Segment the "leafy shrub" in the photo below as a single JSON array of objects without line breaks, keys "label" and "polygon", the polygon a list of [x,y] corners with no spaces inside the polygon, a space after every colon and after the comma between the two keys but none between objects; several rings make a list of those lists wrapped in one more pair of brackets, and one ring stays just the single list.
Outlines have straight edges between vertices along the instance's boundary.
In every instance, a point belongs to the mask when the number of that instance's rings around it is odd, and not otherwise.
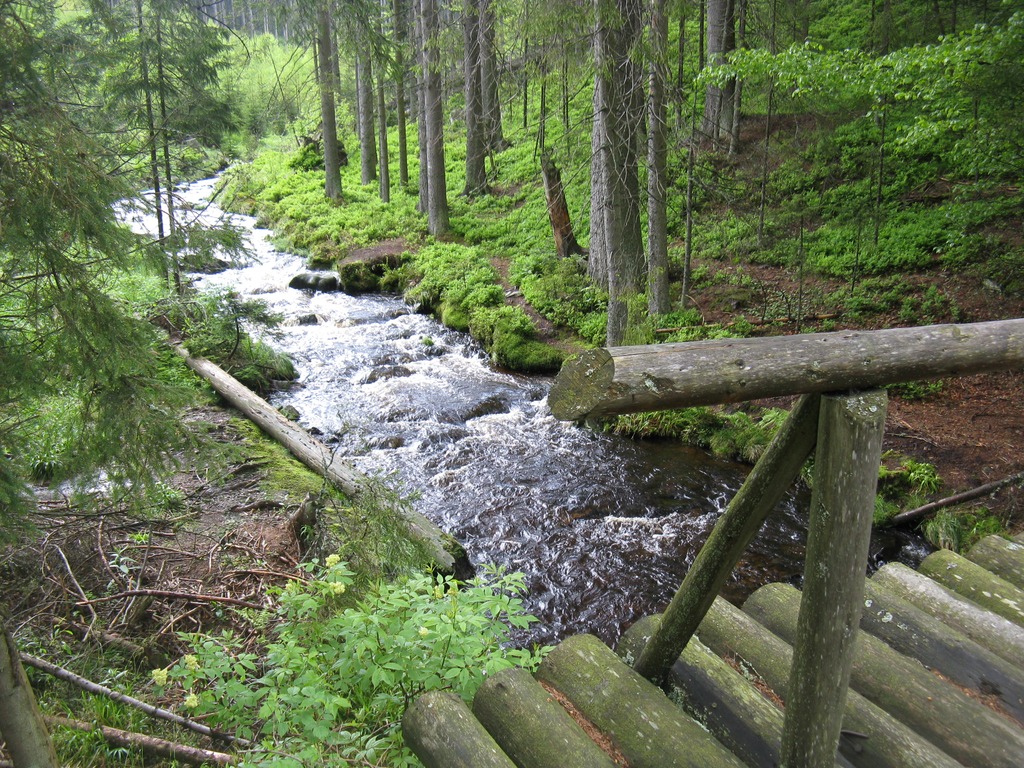
[{"label": "leafy shrub", "polygon": [[303,583],[293,582],[280,593],[279,623],[262,664],[230,632],[218,637],[189,636],[195,650],[167,670],[153,670],[154,681],[162,687],[172,684],[174,695],[183,697],[183,705],[215,726],[260,742],[253,756],[256,764],[277,766],[373,764],[418,765],[400,738],[400,717],[417,695],[430,690],[451,690],[469,701],[486,676],[513,665],[534,669],[544,652],[509,648],[512,629],[524,629],[535,619],[523,612],[519,597],[525,590],[523,576],[492,570],[466,584],[429,575],[409,576],[390,584],[380,584],[356,603],[350,595],[354,575],[337,556],[329,556],[323,566],[308,566],[312,579]]},{"label": "leafy shrub", "polygon": [[934,517],[924,523],[923,532],[926,539],[935,547],[961,552],[967,551],[978,541],[988,535],[1005,533],[1005,529],[1001,520],[982,507],[964,512],[958,512],[947,509],[938,511]]}]

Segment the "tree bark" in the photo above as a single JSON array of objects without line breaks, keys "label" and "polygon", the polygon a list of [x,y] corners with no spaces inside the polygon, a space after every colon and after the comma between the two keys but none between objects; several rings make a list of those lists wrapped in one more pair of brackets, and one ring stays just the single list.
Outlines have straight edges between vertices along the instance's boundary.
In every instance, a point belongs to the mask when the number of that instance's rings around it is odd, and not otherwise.
[{"label": "tree bark", "polygon": [[463,194],[468,197],[474,197],[487,191],[487,183],[485,164],[485,119],[483,113],[481,74],[482,70],[480,0],[464,0],[463,17],[464,51],[463,55],[466,141],[465,175],[466,179]]},{"label": "tree bark", "polygon": [[60,764],[40,712],[31,686],[23,669],[17,647],[6,626],[5,617],[0,614],[0,740],[6,742],[6,749],[12,760],[15,768],[60,768]]},{"label": "tree bark", "polygon": [[503,134],[502,117],[498,77],[497,54],[495,43],[495,16],[491,6],[491,0],[479,0],[480,68],[483,129],[485,150],[492,153],[501,151],[511,146]]},{"label": "tree bark", "polygon": [[552,227],[557,253],[560,258],[565,258],[577,254],[581,255],[585,253],[584,249],[579,245],[575,237],[561,179],[560,171],[551,159],[550,155],[546,153],[541,156],[541,167],[549,218]]},{"label": "tree bark", "polygon": [[[359,136],[361,164],[361,184],[366,185],[377,180],[377,164],[376,137],[374,115],[375,111],[372,58],[367,44],[361,39],[357,45],[356,66]],[[360,31],[360,38],[365,35]]]},{"label": "tree bark", "polygon": [[421,0],[413,0],[416,9],[415,15],[415,32],[417,68],[416,88],[417,106],[418,171],[418,192],[417,211],[425,215],[428,210],[429,188],[429,163],[427,129],[426,72],[427,64]]},{"label": "tree bark", "polygon": [[[707,58],[711,66],[724,64],[728,53],[735,49],[735,25],[734,0],[707,0]],[[707,85],[704,117],[701,131],[712,140],[717,141],[729,135],[733,120],[735,81],[731,81],[725,86]]]},{"label": "tree bark", "polygon": [[474,696],[473,713],[509,757],[518,765],[527,765],[536,768],[613,768],[614,763],[584,731],[557,701],[523,668],[508,668],[488,677]]},{"label": "tree bark", "polygon": [[570,420],[708,404],[738,402],[776,396],[870,388],[898,382],[1018,369],[1024,365],[1024,319],[956,325],[952,324],[871,331],[846,331],[765,338],[720,340],[589,350],[566,362],[548,394],[550,409],[557,418]]},{"label": "tree bark", "polygon": [[665,93],[668,76],[667,47],[668,24],[664,0],[651,0],[649,92],[648,107],[648,225],[647,294],[649,315],[665,314],[670,310],[668,268],[667,208],[666,204],[667,186],[666,182],[667,150],[667,115]]},{"label": "tree bark", "polygon": [[[914,660],[908,659],[870,635],[854,629],[856,637],[851,687],[963,765],[991,768],[1018,768],[1024,749],[1024,734],[1013,723],[934,675]],[[788,585],[772,584],[758,590],[744,605],[744,610],[785,640],[791,641],[796,633],[800,596],[796,589]],[[787,717],[791,709],[791,693],[787,703]],[[799,679],[794,661],[793,680]]]},{"label": "tree bark", "polygon": [[408,187],[409,181],[407,135],[406,87],[408,68],[406,62],[406,47],[408,40],[407,20],[405,10],[405,0],[392,0],[395,41],[395,55],[394,74],[396,85],[396,114],[398,138],[399,183],[403,190]]},{"label": "tree bark", "polygon": [[1024,546],[1007,540],[997,535],[990,535],[976,543],[967,554],[968,559],[1019,588],[1024,589]]},{"label": "tree bark", "polygon": [[446,180],[443,121],[442,90],[439,55],[437,48],[439,32],[436,0],[420,0],[422,17],[425,72],[425,85],[426,133],[428,164],[428,194],[427,199],[428,231],[435,236],[443,236],[450,230]]},{"label": "tree bark", "polygon": [[1009,484],[1024,481],[1024,473],[1019,473],[999,481],[984,484],[977,487],[895,515],[888,521],[888,525],[897,525],[910,522],[931,513],[950,506],[954,506],[992,493]]},{"label": "tree bark", "polygon": [[584,717],[609,736],[632,766],[706,768],[744,765],[727,751],[701,726],[684,713],[664,695],[662,691],[628,667],[603,643],[592,635],[576,635],[564,640],[546,656],[537,673],[538,679],[553,686],[566,696]]},{"label": "tree bark", "polygon": [[[843,727],[852,732],[870,734],[870,738],[853,742],[845,738],[840,739],[839,752],[860,768],[963,768],[960,764],[905,725],[853,690],[846,698]],[[698,631],[699,638],[719,656],[741,660],[744,668],[754,670],[767,686],[787,700],[791,680],[792,650],[790,646],[748,615],[721,598],[716,599]]]},{"label": "tree bark", "polygon": [[[382,61],[378,67],[377,90],[377,116],[379,131],[379,188],[381,201],[389,204],[391,187],[390,172],[390,155],[388,141],[388,127],[385,92],[384,64]],[[378,20],[377,31],[379,37],[383,38],[383,26]],[[388,0],[382,0],[384,4]]]},{"label": "tree bark", "polygon": [[180,744],[148,735],[131,732],[111,727],[81,722],[62,717],[47,717],[48,724],[85,732],[99,731],[106,741],[116,746],[141,749],[144,753],[197,766],[210,764],[217,765],[236,765],[240,759],[233,755]]},{"label": "tree bark", "polygon": [[1024,591],[967,559],[949,550],[939,550],[926,557],[919,567],[919,572],[977,604],[1024,628]]},{"label": "tree bark", "polygon": [[402,719],[402,732],[405,742],[427,768],[514,768],[515,764],[504,753],[457,695],[440,691],[431,691],[420,696],[408,707]]},{"label": "tree bark", "polygon": [[872,582],[891,594],[907,601],[930,615],[959,630],[975,642],[1008,661],[1019,669],[1024,669],[1024,629],[1004,618],[984,609],[967,599],[951,591],[929,578],[899,563],[891,563],[884,566],[873,575]]},{"label": "tree bark", "polygon": [[316,45],[318,56],[318,79],[321,111],[323,150],[325,166],[325,194],[328,199],[337,202],[341,201],[342,192],[340,155],[338,149],[337,123],[335,105],[336,84],[333,72],[333,49],[332,40],[334,30],[329,0],[320,0],[317,11],[317,32]]}]

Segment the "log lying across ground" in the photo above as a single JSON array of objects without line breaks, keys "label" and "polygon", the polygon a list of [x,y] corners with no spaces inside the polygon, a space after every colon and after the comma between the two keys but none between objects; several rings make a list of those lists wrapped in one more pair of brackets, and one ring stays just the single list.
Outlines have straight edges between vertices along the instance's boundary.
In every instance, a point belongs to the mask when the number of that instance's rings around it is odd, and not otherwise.
[{"label": "log lying across ground", "polygon": [[[190,368],[206,380],[221,396],[255,423],[268,435],[278,441],[305,465],[322,476],[344,493],[352,497],[375,498],[387,505],[389,495],[380,483],[354,469],[350,464],[300,426],[288,420],[267,402],[210,361],[192,356],[181,346],[175,347]],[[463,553],[454,556],[446,544],[447,538],[441,529],[421,514],[404,505],[391,503],[391,508],[405,526],[408,537],[419,545],[440,570],[462,576],[473,571]]]},{"label": "log lying across ground", "polygon": [[991,322],[865,331],[846,331],[765,338],[733,339],[589,350],[565,362],[550,391],[548,404],[556,418],[570,421],[628,413],[742,401],[778,396],[873,388],[893,383],[1024,368],[1024,318]]},{"label": "log lying across ground", "polygon": [[439,691],[431,691],[418,697],[407,709],[402,719],[402,732],[406,743],[428,768],[515,768],[515,763],[504,753],[491,736],[474,716],[466,704],[455,694]]},{"label": "log lying across ground", "polygon": [[927,576],[960,595],[1019,626],[1024,628],[1024,591],[1006,580],[950,550],[939,550],[926,557],[917,570],[923,575]]}]

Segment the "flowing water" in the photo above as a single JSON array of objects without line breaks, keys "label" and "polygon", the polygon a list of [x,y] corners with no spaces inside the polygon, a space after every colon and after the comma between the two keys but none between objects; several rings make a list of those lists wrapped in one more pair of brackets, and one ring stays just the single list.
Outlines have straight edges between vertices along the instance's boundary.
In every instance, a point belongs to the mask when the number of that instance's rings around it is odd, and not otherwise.
[{"label": "flowing water", "polygon": [[[234,223],[246,231],[252,256],[245,265],[196,280],[202,290],[232,288],[244,296],[259,297],[288,321],[269,341],[292,357],[301,376],[297,386],[273,395],[275,406],[294,405],[304,426],[316,432],[364,473],[385,476],[413,501],[415,507],[462,543],[475,564],[493,563],[525,573],[529,591],[525,606],[541,620],[529,639],[547,643],[573,633],[592,632],[611,642],[635,619],[663,608],[748,468],[668,441],[630,441],[554,420],[545,401],[551,378],[517,375],[495,369],[471,337],[449,330],[390,296],[350,296],[340,293],[306,293],[286,287],[293,275],[306,271],[301,257],[277,251],[252,217],[232,216]],[[725,595],[737,601],[764,582],[800,580],[809,494],[795,490],[780,504],[731,579]],[[917,539],[886,533],[872,539],[871,556],[875,565],[897,558],[915,564],[927,548]],[[215,181],[194,184],[182,193],[199,208],[213,190]],[[223,214],[211,206],[204,214],[211,222]]]}]

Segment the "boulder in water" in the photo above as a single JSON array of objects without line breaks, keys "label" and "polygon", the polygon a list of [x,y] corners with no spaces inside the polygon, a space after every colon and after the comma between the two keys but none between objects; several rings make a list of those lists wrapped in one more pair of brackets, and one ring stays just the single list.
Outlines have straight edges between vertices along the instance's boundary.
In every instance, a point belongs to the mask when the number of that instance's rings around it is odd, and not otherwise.
[{"label": "boulder in water", "polygon": [[288,287],[315,292],[334,292],[339,291],[340,287],[338,276],[333,274],[321,274],[308,272],[301,273],[292,278]]}]

